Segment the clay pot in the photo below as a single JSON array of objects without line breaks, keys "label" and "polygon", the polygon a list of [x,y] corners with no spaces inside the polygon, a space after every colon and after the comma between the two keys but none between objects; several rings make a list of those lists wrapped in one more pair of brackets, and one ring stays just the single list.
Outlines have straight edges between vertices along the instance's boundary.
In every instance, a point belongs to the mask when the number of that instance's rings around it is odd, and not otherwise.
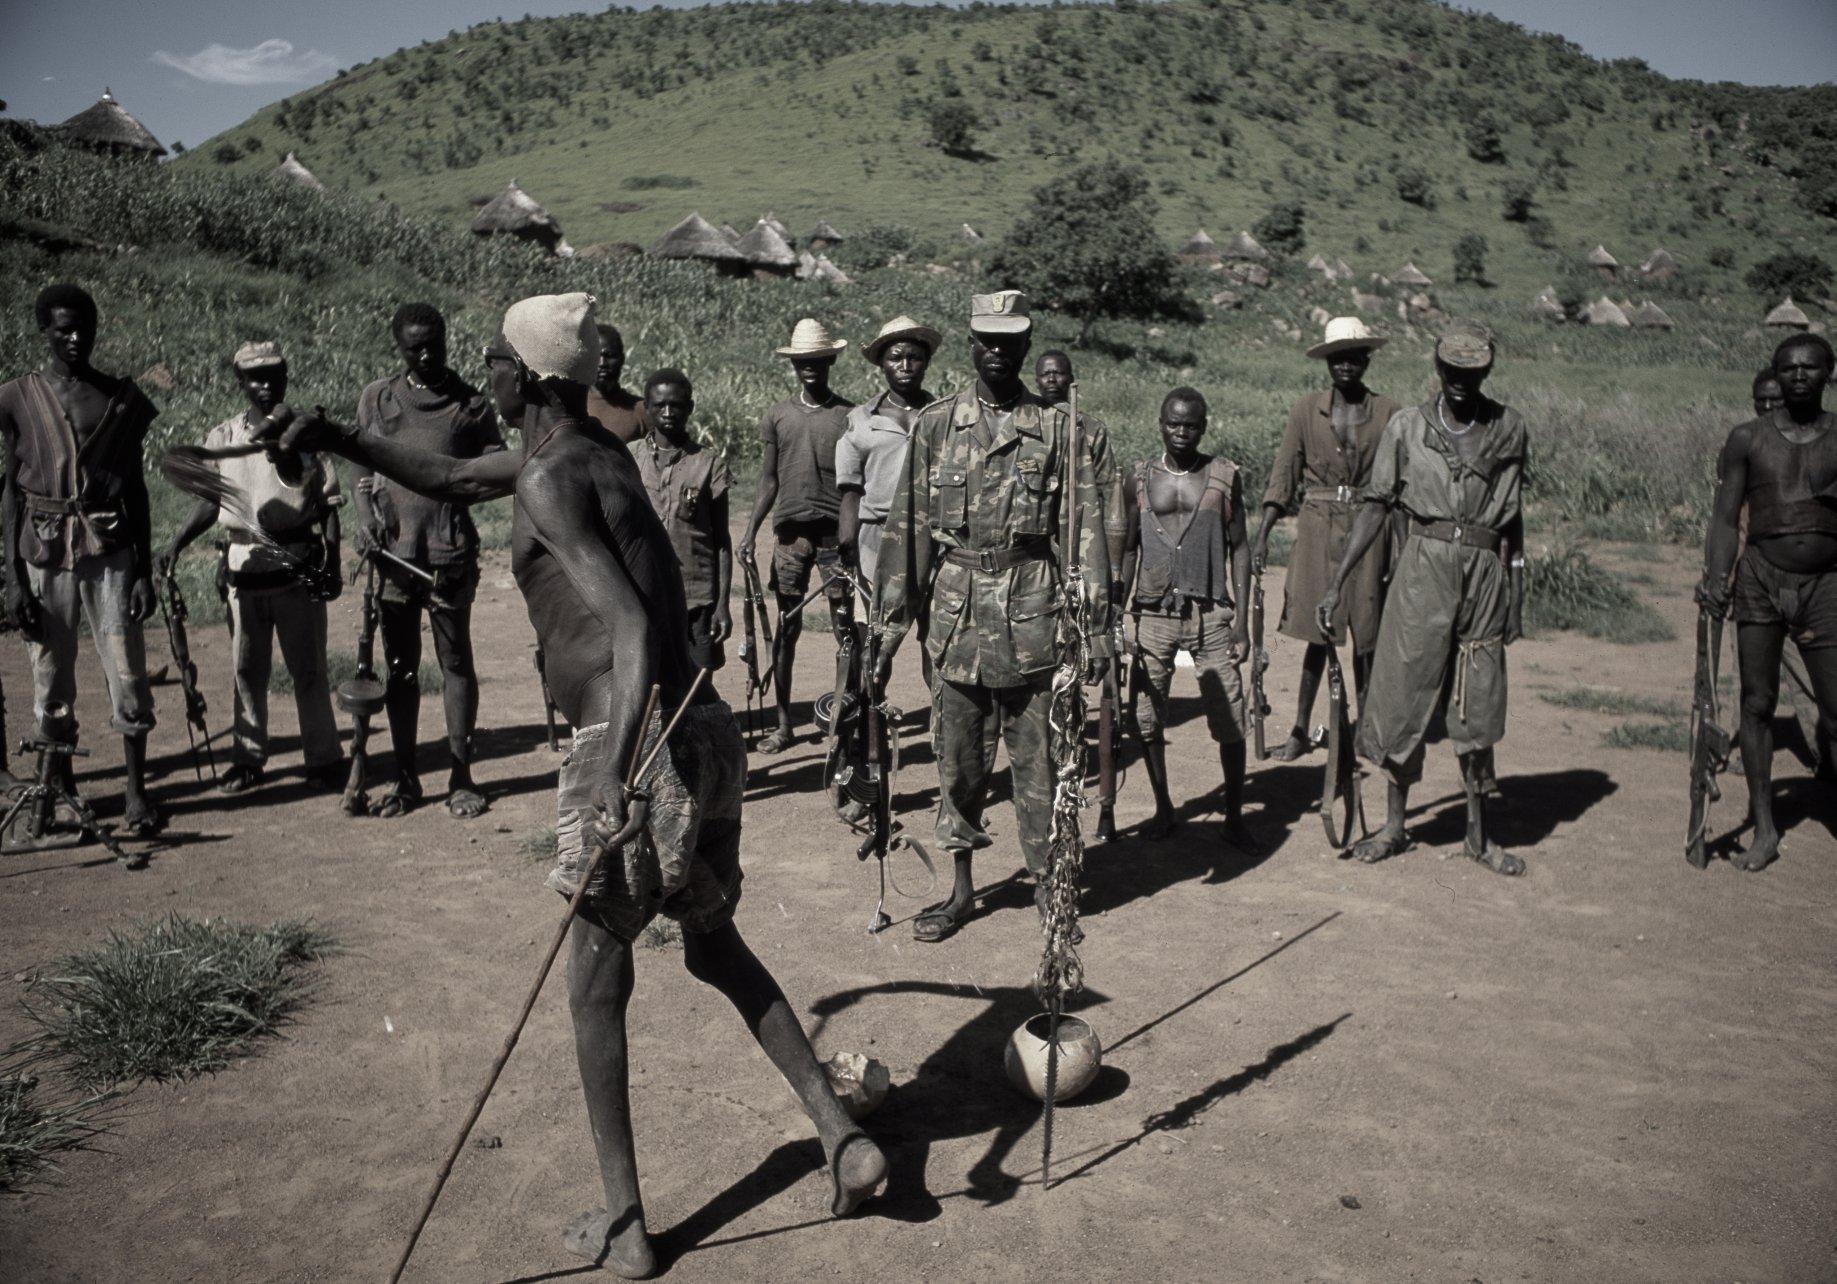
[{"label": "clay pot", "polygon": [[858,1122],[865,1118],[881,1105],[890,1089],[890,1073],[883,1064],[862,1054],[843,1052],[834,1055],[824,1063],[824,1069],[831,1085],[851,1119]]},{"label": "clay pot", "polygon": [[[1055,1101],[1068,1101],[1090,1086],[1102,1065],[1101,1041],[1089,1024],[1078,1017],[1061,1016],[1058,1029],[1059,1047]],[[1050,1015],[1042,1012],[1028,1019],[1012,1035],[1005,1050],[1004,1063],[1007,1076],[1016,1089],[1037,1100],[1044,1101],[1047,1069],[1047,1038],[1050,1026]]]}]

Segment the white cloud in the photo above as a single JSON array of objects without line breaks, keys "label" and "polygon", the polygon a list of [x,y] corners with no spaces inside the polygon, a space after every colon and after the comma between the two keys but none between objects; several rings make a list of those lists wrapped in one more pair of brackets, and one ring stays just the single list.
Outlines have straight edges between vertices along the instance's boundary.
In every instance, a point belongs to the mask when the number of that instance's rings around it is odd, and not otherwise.
[{"label": "white cloud", "polygon": [[191,55],[178,55],[162,50],[152,54],[152,60],[208,83],[241,86],[313,81],[325,78],[337,68],[333,57],[315,50],[296,52],[291,42],[274,37],[248,49],[237,49],[214,43]]}]

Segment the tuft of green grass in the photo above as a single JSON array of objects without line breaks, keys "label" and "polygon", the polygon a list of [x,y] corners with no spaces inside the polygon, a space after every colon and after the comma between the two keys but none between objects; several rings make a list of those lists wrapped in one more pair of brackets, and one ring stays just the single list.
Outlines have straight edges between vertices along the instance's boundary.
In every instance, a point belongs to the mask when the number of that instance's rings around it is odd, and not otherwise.
[{"label": "tuft of green grass", "polygon": [[557,832],[553,826],[537,826],[526,831],[519,837],[516,851],[534,861],[553,861],[557,854]]},{"label": "tuft of green grass", "polygon": [[1524,626],[1531,635],[1551,630],[1577,630],[1589,636],[1621,644],[1632,644],[1669,640],[1675,635],[1669,624],[1627,587],[1622,577],[1594,563],[1580,547],[1564,543],[1526,560]]},{"label": "tuft of green grass", "polygon": [[1682,701],[1655,698],[1604,688],[1586,686],[1540,693],[1544,701],[1558,707],[1619,716],[1639,714],[1669,719],[1683,719],[1688,717],[1688,709]]},{"label": "tuft of green grass", "polygon": [[644,948],[658,950],[679,947],[683,944],[683,932],[680,924],[667,918],[659,917],[651,920],[644,929],[639,939],[639,944]]},{"label": "tuft of green grass", "polygon": [[181,1079],[220,1069],[258,1038],[274,1035],[310,992],[300,969],[337,949],[335,939],[305,921],[289,920],[258,926],[172,914],[127,932],[112,931],[101,945],[59,961],[34,983],[25,1009],[39,1031],[22,1046],[35,1057],[61,1065],[86,1090],[145,1080]]},{"label": "tuft of green grass", "polygon": [[1673,720],[1660,723],[1622,722],[1604,733],[1604,743],[1613,748],[1655,750],[1669,753],[1688,754],[1691,749],[1690,731],[1687,722]]},{"label": "tuft of green grass", "polygon": [[27,1068],[26,1059],[16,1055],[0,1068],[0,1192],[18,1193],[48,1172],[58,1169],[57,1155],[87,1147],[94,1137],[106,1130],[95,1113],[108,1094],[98,1093],[51,1102],[40,1096],[41,1080]]}]

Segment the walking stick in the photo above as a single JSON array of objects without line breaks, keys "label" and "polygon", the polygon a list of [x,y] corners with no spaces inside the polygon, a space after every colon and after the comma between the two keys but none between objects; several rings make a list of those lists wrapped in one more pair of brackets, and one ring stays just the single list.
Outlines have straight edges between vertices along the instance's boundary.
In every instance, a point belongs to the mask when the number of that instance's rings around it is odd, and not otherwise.
[{"label": "walking stick", "polygon": [[620,833],[598,848],[582,874],[543,959],[520,1012],[443,1161],[388,1282],[398,1283],[455,1163],[515,1047],[594,874],[609,851],[628,840],[643,823],[645,809],[642,799],[631,799],[637,783],[668,740],[711,671],[705,667],[698,672],[680,706],[647,756],[641,756],[644,735],[659,697],[660,687],[653,685],[646,704],[638,741],[625,783],[625,792],[630,802],[626,824]]}]

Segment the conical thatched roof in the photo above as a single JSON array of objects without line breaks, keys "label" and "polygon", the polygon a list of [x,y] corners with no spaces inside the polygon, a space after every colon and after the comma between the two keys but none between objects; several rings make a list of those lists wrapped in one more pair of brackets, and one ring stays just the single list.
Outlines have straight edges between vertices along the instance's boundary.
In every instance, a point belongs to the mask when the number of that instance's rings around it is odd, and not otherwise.
[{"label": "conical thatched roof", "polygon": [[1224,258],[1251,260],[1266,260],[1271,256],[1247,231],[1240,231],[1223,253]]},{"label": "conical thatched roof", "polygon": [[737,246],[742,238],[742,234],[730,223],[724,222],[719,229],[720,233],[729,240],[729,242]]},{"label": "conical thatched roof", "polygon": [[671,259],[697,259],[741,263],[746,259],[724,235],[695,211],[666,232],[649,250],[650,256]]},{"label": "conical thatched roof", "polygon": [[1184,260],[1215,261],[1220,258],[1220,253],[1217,245],[1204,230],[1200,228],[1194,235],[1178,252],[1178,257]]},{"label": "conical thatched roof", "polygon": [[1589,266],[1596,267],[1618,268],[1620,265],[1617,259],[1605,249],[1604,245],[1599,244],[1589,254],[1586,260]]},{"label": "conical thatched roof", "polygon": [[1546,285],[1532,300],[1529,310],[1532,316],[1549,320],[1561,321],[1566,319],[1565,311],[1553,285]]},{"label": "conical thatched roof", "polygon": [[1584,309],[1581,318],[1587,325],[1627,328],[1630,322],[1625,312],[1615,303],[1604,295]]},{"label": "conical thatched roof", "polygon": [[1680,269],[1680,262],[1671,254],[1661,247],[1653,250],[1641,263],[1639,269],[1641,273],[1650,276],[1663,277],[1672,275]]},{"label": "conical thatched roof", "polygon": [[774,213],[768,210],[762,221],[767,224],[782,238],[789,241],[790,237],[787,226],[775,217]]},{"label": "conical thatched roof", "polygon": [[1317,253],[1306,264],[1307,269],[1324,274],[1330,274],[1330,266],[1322,256]]},{"label": "conical thatched roof", "polygon": [[821,240],[829,244],[837,244],[846,239],[832,224],[825,220],[820,220],[817,224],[805,238],[807,244]]},{"label": "conical thatched roof", "polygon": [[762,218],[738,243],[736,248],[752,266],[783,270],[791,269],[797,265],[797,254],[786,238]]},{"label": "conical thatched roof", "polygon": [[1351,280],[1353,272],[1349,265],[1342,259],[1336,259],[1330,266],[1329,272],[1331,279],[1344,280]]},{"label": "conical thatched roof", "polygon": [[85,145],[109,150],[157,156],[164,156],[168,151],[142,124],[118,104],[108,89],[96,103],[58,126],[68,139]]},{"label": "conical thatched roof", "polygon": [[835,284],[852,284],[852,280],[826,256],[818,254],[815,260],[811,275],[812,279]]},{"label": "conical thatched roof", "polygon": [[562,230],[552,216],[513,179],[507,188],[481,209],[471,223],[471,230],[478,235],[508,234],[523,239],[535,241],[553,251],[562,240]]},{"label": "conical thatched roof", "polygon": [[1675,323],[1660,307],[1646,299],[1628,315],[1629,323],[1636,328],[1649,328],[1667,330],[1675,329]]},{"label": "conical thatched roof", "polygon": [[965,222],[961,226],[957,234],[957,239],[963,242],[970,243],[980,242],[983,238],[972,226]]},{"label": "conical thatched roof", "polygon": [[1768,313],[1764,321],[1765,325],[1802,330],[1809,329],[1810,319],[1788,294],[1782,302]]},{"label": "conical thatched roof", "polygon": [[290,181],[317,191],[325,191],[324,184],[301,163],[293,152],[289,151],[273,172],[273,177]]},{"label": "conical thatched roof", "polygon": [[1422,287],[1433,286],[1432,280],[1411,261],[1391,277],[1392,283]]}]

